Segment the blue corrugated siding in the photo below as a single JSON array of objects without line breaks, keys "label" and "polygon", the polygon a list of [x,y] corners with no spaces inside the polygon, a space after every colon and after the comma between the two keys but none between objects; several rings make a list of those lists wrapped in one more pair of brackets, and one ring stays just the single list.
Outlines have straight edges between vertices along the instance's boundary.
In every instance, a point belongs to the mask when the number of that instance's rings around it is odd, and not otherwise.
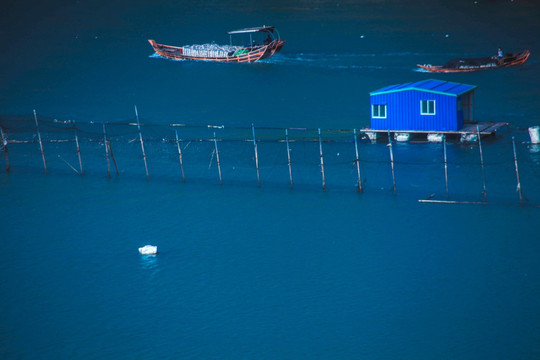
[{"label": "blue corrugated siding", "polygon": [[[464,118],[463,109],[462,104],[463,96],[459,96],[456,100],[456,106],[457,126],[458,130],[459,129],[463,128]],[[457,105],[457,104],[459,104],[459,108]]]},{"label": "blue corrugated siding", "polygon": [[[429,131],[455,131],[461,129],[463,124],[463,114],[460,121],[457,111],[457,98],[454,96],[443,95],[434,93],[415,90],[406,91],[376,95],[372,95],[370,104],[385,104],[387,107],[387,119],[371,118],[371,128],[379,130],[406,130]],[[436,115],[421,115],[420,110],[420,100],[435,100],[436,106]]]}]

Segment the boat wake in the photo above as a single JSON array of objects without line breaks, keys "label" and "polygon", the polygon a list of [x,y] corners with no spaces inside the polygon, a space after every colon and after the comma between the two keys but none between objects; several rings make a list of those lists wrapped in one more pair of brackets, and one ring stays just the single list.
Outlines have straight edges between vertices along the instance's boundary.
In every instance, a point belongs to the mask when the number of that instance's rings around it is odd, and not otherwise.
[{"label": "boat wake", "polygon": [[[395,53],[336,53],[332,54],[314,53],[286,53],[278,54],[272,58],[264,61],[266,63],[295,66],[299,65],[331,69],[364,69],[371,70],[400,69],[411,69],[410,64],[416,65],[418,56],[423,58],[431,54],[407,52]],[[411,57],[411,60],[406,59]]]},{"label": "boat wake", "polygon": [[154,58],[163,59],[171,61],[180,62],[187,61],[191,61],[193,60],[183,59],[177,59],[167,58],[162,56],[157,53],[153,53],[153,54],[148,57],[150,58]]},{"label": "boat wake", "polygon": [[[299,66],[335,70],[366,70],[375,71],[392,69],[401,70],[406,70],[424,73],[429,72],[423,69],[414,67],[419,63],[424,63],[426,59],[430,59],[442,57],[455,56],[458,54],[423,53],[413,52],[391,52],[387,53],[333,53],[329,54],[321,53],[279,53],[270,58],[259,61],[257,64],[275,64],[285,66]],[[163,57],[157,53],[153,53],[149,58],[155,58],[164,59],[177,62],[192,61],[188,59],[172,59]],[[216,63],[213,61],[198,60],[201,62],[207,62]]]}]

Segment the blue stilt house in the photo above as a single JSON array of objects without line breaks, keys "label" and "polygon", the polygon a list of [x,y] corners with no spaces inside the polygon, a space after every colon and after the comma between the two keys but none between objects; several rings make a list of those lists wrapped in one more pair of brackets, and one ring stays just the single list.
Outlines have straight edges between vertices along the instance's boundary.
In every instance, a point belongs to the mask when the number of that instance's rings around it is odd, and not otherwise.
[{"label": "blue stilt house", "polygon": [[370,93],[371,115],[371,130],[377,130],[435,132],[440,131],[458,131],[462,129],[464,122],[469,122],[473,120],[474,93],[476,86],[437,80],[425,80],[416,82],[389,86]]}]

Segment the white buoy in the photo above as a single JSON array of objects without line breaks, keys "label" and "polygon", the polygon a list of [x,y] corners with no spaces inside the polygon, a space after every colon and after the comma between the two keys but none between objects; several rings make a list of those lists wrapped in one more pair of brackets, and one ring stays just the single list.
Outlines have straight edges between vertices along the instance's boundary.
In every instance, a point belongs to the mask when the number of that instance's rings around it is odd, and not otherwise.
[{"label": "white buoy", "polygon": [[470,142],[474,142],[478,141],[478,135],[473,133],[462,133],[460,138],[460,142],[465,143]]},{"label": "white buoy", "polygon": [[439,133],[428,133],[427,138],[428,141],[431,142],[438,143],[442,143],[443,141],[443,134]]},{"label": "white buoy", "polygon": [[531,143],[535,144],[539,144],[540,142],[540,126],[534,126],[528,128],[529,134],[531,139]]},{"label": "white buoy", "polygon": [[394,140],[398,141],[399,142],[404,142],[409,141],[410,137],[410,133],[395,133],[394,136]]},{"label": "white buoy", "polygon": [[377,132],[366,132],[364,133],[368,136],[369,140],[374,141],[378,140],[377,139]]},{"label": "white buoy", "polygon": [[157,246],[150,245],[146,245],[143,247],[141,247],[137,250],[139,250],[140,254],[145,255],[153,255],[157,254]]}]

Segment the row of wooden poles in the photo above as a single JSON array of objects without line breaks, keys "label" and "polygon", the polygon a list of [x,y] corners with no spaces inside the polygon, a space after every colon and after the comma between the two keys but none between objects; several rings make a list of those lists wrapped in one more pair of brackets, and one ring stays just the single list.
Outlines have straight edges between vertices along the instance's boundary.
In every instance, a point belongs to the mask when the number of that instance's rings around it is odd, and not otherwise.
[{"label": "row of wooden poles", "polygon": [[[487,203],[487,195],[486,180],[482,147],[482,142],[479,129],[477,126],[477,133],[483,184],[483,190],[482,192],[483,202],[475,202],[449,201],[448,170],[448,166],[446,146],[446,136],[443,137],[443,146],[446,200],[436,200],[432,199],[418,200],[422,202],[455,203],[477,203],[482,204]],[[107,164],[107,168],[109,179],[111,176],[111,162],[112,162],[118,175],[119,172],[110,142],[107,137],[106,126],[103,122],[103,139]],[[136,123],[145,169],[147,179],[149,179],[149,174],[147,160],[137,107],[135,106]],[[357,137],[357,132],[355,128],[353,131],[355,151],[355,163],[358,178],[356,187],[358,192],[363,192],[360,170],[360,166]],[[514,136],[512,138],[513,154],[517,183],[517,191],[519,195],[520,204],[523,204],[523,197],[518,165]],[[392,177],[392,189],[395,195],[397,192],[393,149],[390,134],[388,130],[388,144]],[[45,174],[47,174],[47,164],[36,111],[34,110],[33,114],[35,123],[38,141],[40,148]],[[255,166],[257,175],[258,186],[261,186],[259,167],[258,150],[254,124],[251,124],[252,138],[254,149]],[[325,192],[326,186],[321,131],[319,127],[318,132],[318,139],[320,159],[320,167],[322,179],[322,188]],[[75,169],[71,164],[64,160],[67,165],[80,175],[83,175],[83,168],[79,143],[77,128],[73,120],[75,132],[75,139],[76,147],[79,163],[79,170]],[[290,150],[288,129],[285,129],[285,139],[287,151],[288,165],[290,184],[291,190],[293,187],[293,177]],[[218,143],[215,131],[213,135],[214,150],[212,156],[215,154],[217,164],[219,180],[221,185],[223,184],[220,160],[219,156]],[[177,148],[182,177],[184,184],[186,180],[183,163],[183,157],[177,130],[175,131]],[[8,142],[1,127],[0,128],[0,133],[6,160],[6,171],[10,172],[10,167],[8,151]]]}]

